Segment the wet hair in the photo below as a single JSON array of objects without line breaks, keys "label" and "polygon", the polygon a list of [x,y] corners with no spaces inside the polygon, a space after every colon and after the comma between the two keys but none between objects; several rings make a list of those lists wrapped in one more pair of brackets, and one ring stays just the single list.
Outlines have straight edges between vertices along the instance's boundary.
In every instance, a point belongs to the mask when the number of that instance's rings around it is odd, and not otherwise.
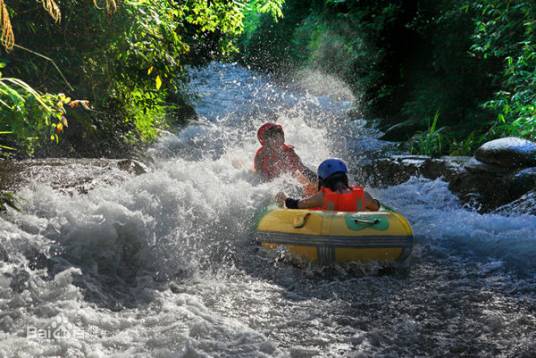
[{"label": "wet hair", "polygon": [[329,188],[333,192],[343,189],[349,189],[349,182],[347,174],[342,172],[337,172],[324,179],[319,178],[318,183],[318,191],[323,187]]},{"label": "wet hair", "polygon": [[274,135],[276,133],[280,133],[284,135],[284,133],[283,129],[279,126],[275,126],[275,127],[270,128],[265,131],[264,136],[265,139],[270,137]]}]

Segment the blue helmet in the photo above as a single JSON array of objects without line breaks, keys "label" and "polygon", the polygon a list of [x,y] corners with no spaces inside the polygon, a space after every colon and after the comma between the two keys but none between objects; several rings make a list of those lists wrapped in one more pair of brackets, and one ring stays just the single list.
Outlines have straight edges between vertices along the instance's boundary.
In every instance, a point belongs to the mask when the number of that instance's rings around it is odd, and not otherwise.
[{"label": "blue helmet", "polygon": [[347,173],[348,171],[346,164],[341,159],[332,158],[324,161],[318,166],[317,174],[320,179],[324,180],[332,175],[336,173]]}]

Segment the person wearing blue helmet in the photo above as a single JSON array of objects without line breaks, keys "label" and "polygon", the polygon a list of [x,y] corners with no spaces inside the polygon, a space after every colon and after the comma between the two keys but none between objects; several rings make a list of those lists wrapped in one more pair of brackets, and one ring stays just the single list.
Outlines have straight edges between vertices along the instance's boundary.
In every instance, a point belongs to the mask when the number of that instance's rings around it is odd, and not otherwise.
[{"label": "person wearing blue helmet", "polygon": [[350,186],[347,174],[348,170],[347,166],[342,160],[335,158],[324,160],[319,166],[317,171],[318,179],[318,193],[305,199],[296,199],[287,197],[283,192],[276,195],[276,201],[281,208],[284,204],[288,209],[312,209],[338,211],[377,211],[380,207],[379,201],[375,199],[360,186]]}]

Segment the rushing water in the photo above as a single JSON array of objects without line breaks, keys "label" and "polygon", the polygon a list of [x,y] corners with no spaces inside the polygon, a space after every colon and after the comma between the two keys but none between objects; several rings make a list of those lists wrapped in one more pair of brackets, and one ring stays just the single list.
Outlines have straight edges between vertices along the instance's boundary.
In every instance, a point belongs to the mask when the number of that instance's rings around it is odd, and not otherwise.
[{"label": "rushing water", "polygon": [[[130,357],[199,357],[222,356],[244,357],[377,356],[532,356],[536,350],[536,216],[482,215],[461,206],[444,181],[413,178],[400,186],[370,190],[375,196],[406,214],[413,226],[417,238],[409,273],[386,274],[370,268],[329,267],[294,267],[281,256],[258,252],[252,244],[254,214],[283,188],[290,192],[295,185],[289,177],[261,185],[249,170],[257,144],[254,131],[262,121],[276,117],[285,127],[287,140],[311,168],[330,155],[340,155],[351,161],[389,150],[363,122],[346,118],[352,99],[345,87],[334,79],[307,72],[292,86],[284,87],[239,66],[216,64],[192,72],[191,91],[197,96],[196,109],[201,119],[175,134],[166,133],[148,153],[155,159],[151,172],[135,177],[102,170],[88,194],[64,191],[47,184],[48,177],[37,177],[19,191],[21,211],[9,210],[0,220],[0,356]],[[84,170],[73,165],[69,171]]]}]

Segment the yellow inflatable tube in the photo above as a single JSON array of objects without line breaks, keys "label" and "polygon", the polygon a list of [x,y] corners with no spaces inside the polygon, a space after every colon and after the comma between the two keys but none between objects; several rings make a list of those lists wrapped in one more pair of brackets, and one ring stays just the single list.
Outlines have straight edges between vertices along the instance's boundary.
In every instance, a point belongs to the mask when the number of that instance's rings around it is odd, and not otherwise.
[{"label": "yellow inflatable tube", "polygon": [[285,247],[292,255],[301,257],[309,261],[324,264],[350,262],[402,262],[410,255],[413,245],[413,232],[407,220],[397,212],[384,208],[376,212],[346,212],[282,209],[275,206],[270,206],[261,213],[257,223],[256,240],[264,249],[275,249],[281,246]]}]

